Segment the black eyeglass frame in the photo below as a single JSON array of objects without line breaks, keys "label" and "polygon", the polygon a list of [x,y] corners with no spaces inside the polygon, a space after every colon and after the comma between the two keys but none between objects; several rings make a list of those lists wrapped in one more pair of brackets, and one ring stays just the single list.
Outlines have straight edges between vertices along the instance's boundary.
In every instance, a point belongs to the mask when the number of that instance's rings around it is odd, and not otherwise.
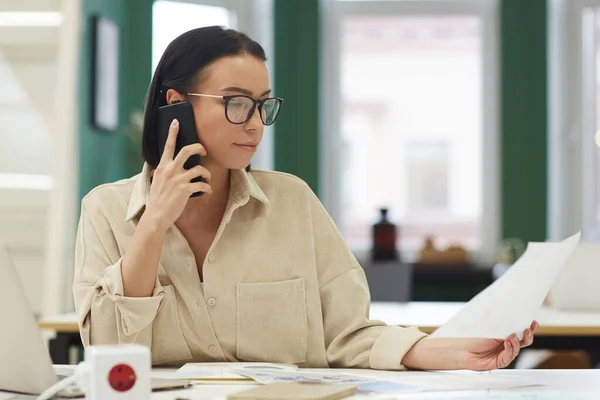
[{"label": "black eyeglass frame", "polygon": [[[272,97],[265,99],[256,100],[249,96],[245,95],[228,95],[224,96],[196,93],[187,93],[188,96],[210,97],[215,98],[219,98],[225,100],[225,104],[224,111],[227,121],[231,123],[236,125],[240,125],[245,123],[251,118],[255,111],[257,106],[258,106],[260,118],[264,126],[268,126],[272,125],[277,119],[284,101],[282,98],[276,97]],[[240,122],[235,122],[231,121],[228,115],[227,111],[230,101],[235,98],[239,98],[240,97],[246,98],[251,100],[253,104],[249,111],[247,116],[245,120]],[[262,112],[262,108],[264,103],[269,100],[277,100],[279,105],[276,115],[274,117],[272,122],[268,124],[264,121]]]}]

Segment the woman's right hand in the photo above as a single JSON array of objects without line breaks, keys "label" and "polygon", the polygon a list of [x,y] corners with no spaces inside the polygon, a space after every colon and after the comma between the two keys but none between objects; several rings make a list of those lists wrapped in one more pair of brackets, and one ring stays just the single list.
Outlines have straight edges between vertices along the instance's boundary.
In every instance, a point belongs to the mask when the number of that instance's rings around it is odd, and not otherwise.
[{"label": "woman's right hand", "polygon": [[[168,136],[160,162],[154,172],[152,182],[144,216],[151,217],[160,229],[166,230],[172,226],[182,213],[191,195],[196,192],[213,193],[210,184],[211,173],[204,167],[200,165],[194,167],[189,170],[184,169],[184,164],[190,156],[197,154],[204,156],[208,153],[200,143],[186,146],[174,157],[177,136],[180,123],[174,119],[169,128]],[[205,182],[191,182],[191,180],[201,176]]]}]

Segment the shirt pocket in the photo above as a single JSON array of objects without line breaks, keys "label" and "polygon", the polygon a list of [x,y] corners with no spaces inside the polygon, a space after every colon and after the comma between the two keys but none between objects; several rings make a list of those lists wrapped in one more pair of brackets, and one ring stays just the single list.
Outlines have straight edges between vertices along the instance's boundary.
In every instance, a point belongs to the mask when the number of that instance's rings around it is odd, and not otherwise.
[{"label": "shirt pocket", "polygon": [[305,362],[306,358],[308,326],[305,293],[305,282],[303,278],[298,279],[264,283],[237,283],[237,358],[246,361],[264,361],[295,364]]},{"label": "shirt pocket", "polygon": [[153,365],[162,364],[171,364],[180,363],[191,359],[192,355],[186,340],[183,334],[179,317],[177,298],[174,287],[171,285],[163,286],[164,292],[164,296],[161,308],[154,321],[152,335],[152,347],[151,349]]}]

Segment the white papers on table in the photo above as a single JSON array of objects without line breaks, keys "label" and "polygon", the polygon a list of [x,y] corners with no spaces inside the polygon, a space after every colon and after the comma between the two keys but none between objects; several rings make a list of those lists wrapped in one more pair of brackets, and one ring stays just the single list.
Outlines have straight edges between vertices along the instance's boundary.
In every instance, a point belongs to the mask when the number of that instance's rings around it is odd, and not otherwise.
[{"label": "white papers on table", "polygon": [[223,384],[223,381],[246,381],[245,384],[253,379],[243,375],[238,372],[258,370],[265,371],[294,371],[299,368],[294,365],[269,363],[230,363],[225,362],[221,363],[190,363],[186,364],[174,373],[170,378],[177,379],[204,381],[216,381]]},{"label": "white papers on table", "polygon": [[279,371],[274,370],[264,371],[258,369],[250,371],[235,371],[241,374],[251,378],[260,383],[266,384],[277,382],[309,382],[354,384],[358,386],[358,394],[365,394],[401,393],[410,392],[478,390],[509,389],[537,386],[513,377],[497,376],[484,373],[407,372],[401,372],[390,374],[388,378],[377,377],[368,373],[355,374],[344,372],[338,372],[334,369],[328,370],[315,370]]},{"label": "white papers on table", "polygon": [[339,373],[334,370],[323,372],[313,372],[300,370],[296,371],[284,371],[266,370],[262,371],[258,369],[252,371],[246,370],[239,370],[235,372],[248,377],[262,384],[267,384],[279,382],[302,382],[321,383],[344,384],[352,384],[358,386],[358,393],[362,394],[383,393],[394,393],[408,391],[415,391],[418,389],[410,385],[389,381],[379,380],[375,378],[344,373]]},{"label": "white papers on table", "polygon": [[376,379],[366,376],[361,376],[344,373],[339,373],[334,370],[321,371],[317,372],[301,370],[301,369],[294,371],[279,370],[243,369],[233,369],[234,372],[263,384],[279,382],[307,382],[357,384],[376,381]]},{"label": "white papers on table", "polygon": [[464,308],[431,335],[431,337],[471,337],[504,339],[515,332],[521,340],[523,331],[529,327],[540,309],[560,270],[579,243],[580,232],[559,243],[548,242],[540,243],[535,242],[529,243],[525,252],[501,277],[466,304]]},{"label": "white papers on table", "polygon": [[357,385],[361,394],[377,394],[408,393],[432,391],[489,390],[496,389],[510,389],[534,386],[528,382],[512,377],[491,375],[487,373],[466,372],[462,373],[430,372],[419,372],[413,371],[407,372],[387,373],[383,376],[378,376],[376,371],[323,369],[299,369],[293,365],[262,363],[190,363],[178,370],[171,378],[193,380],[199,383],[237,383],[248,384],[253,382],[265,384],[276,382],[291,382],[295,381],[337,383],[348,383]]}]

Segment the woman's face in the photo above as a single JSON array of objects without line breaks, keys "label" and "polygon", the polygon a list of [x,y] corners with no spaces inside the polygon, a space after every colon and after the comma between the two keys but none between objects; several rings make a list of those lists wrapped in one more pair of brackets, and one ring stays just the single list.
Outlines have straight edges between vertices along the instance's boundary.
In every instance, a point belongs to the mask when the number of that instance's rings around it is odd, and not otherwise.
[{"label": "woman's face", "polygon": [[[197,133],[200,142],[205,148],[208,154],[203,159],[203,165],[214,165],[229,169],[242,169],[249,165],[261,141],[264,127],[257,107],[249,120],[242,124],[233,124],[227,120],[225,113],[225,101],[220,98],[192,96],[188,96],[187,100],[193,105]],[[224,57],[212,63],[204,72],[198,84],[190,88],[190,93],[195,93],[222,96],[233,95],[247,95],[256,100],[270,97],[269,78],[268,72],[265,62],[250,55],[239,55],[241,56]]]}]

